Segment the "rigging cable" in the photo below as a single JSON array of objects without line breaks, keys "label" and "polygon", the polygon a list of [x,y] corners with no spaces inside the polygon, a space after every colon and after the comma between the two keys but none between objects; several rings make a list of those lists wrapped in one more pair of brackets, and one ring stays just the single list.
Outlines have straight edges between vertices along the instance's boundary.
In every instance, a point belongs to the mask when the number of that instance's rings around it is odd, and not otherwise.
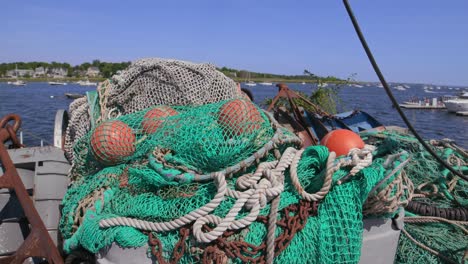
[{"label": "rigging cable", "polygon": [[351,20],[355,30],[371,64],[372,64],[373,68],[385,90],[393,105],[396,109],[408,128],[423,146],[435,159],[454,174],[467,181],[468,181],[468,177],[457,171],[438,156],[430,147],[420,136],[407,118],[398,104],[390,89],[373,56],[361,31],[357,21],[351,8],[347,0],[343,0],[344,5]]}]

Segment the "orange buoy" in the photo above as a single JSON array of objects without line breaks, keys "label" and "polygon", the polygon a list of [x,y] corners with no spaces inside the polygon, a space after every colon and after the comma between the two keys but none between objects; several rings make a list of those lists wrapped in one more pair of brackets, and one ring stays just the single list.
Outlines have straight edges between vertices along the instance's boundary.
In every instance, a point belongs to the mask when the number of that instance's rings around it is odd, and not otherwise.
[{"label": "orange buoy", "polygon": [[91,145],[92,151],[97,160],[102,163],[108,165],[112,165],[120,163],[123,159],[132,155],[135,151],[135,136],[132,131],[132,130],[128,125],[121,121],[116,120],[114,121],[109,121],[101,123],[94,131],[91,137]]},{"label": "orange buoy", "polygon": [[143,132],[148,134],[155,133],[158,128],[159,127],[163,124],[164,120],[165,117],[177,115],[178,113],[177,111],[172,108],[168,106],[159,106],[149,111],[144,115],[144,119],[142,123]]},{"label": "orange buoy", "polygon": [[249,133],[255,130],[255,129],[259,129],[264,121],[260,113],[252,102],[246,100],[236,99],[225,104],[220,108],[220,112],[218,120],[220,125],[229,132],[235,135],[239,135],[243,133]]},{"label": "orange buoy", "polygon": [[320,144],[325,146],[331,151],[335,152],[337,156],[347,155],[351,149],[356,148],[362,149],[365,145],[363,141],[358,134],[352,131],[344,129],[338,129],[329,132],[324,136],[320,142]]}]

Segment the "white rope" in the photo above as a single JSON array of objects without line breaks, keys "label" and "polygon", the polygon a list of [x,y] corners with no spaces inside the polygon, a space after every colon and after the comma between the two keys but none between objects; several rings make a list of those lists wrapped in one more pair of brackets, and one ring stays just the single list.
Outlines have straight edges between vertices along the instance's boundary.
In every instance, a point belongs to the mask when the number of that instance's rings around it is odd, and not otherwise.
[{"label": "white rope", "polygon": [[290,173],[291,179],[293,185],[297,191],[302,197],[304,199],[308,201],[318,201],[324,198],[329,191],[332,183],[332,177],[334,173],[337,169],[337,167],[333,166],[336,156],[335,152],[330,152],[327,162],[326,173],[323,186],[320,190],[313,194],[306,192],[299,181],[297,173],[297,166],[302,154],[304,150],[299,150],[296,154],[291,165]]},{"label": "white rope", "polygon": [[227,190],[227,184],[225,179],[225,175],[220,173],[216,173],[214,179],[218,188],[218,192],[212,200],[206,205],[185,215],[180,218],[167,222],[152,222],[136,219],[124,217],[118,217],[106,219],[101,220],[99,224],[101,228],[104,228],[116,226],[131,226],[142,230],[151,231],[170,231],[176,229],[192,222],[199,218],[204,216],[216,209],[219,205],[224,199],[225,194]]},{"label": "white rope", "polygon": [[[124,217],[119,217],[100,220],[100,227],[105,228],[115,226],[131,226],[143,230],[160,232],[173,230],[195,221],[193,228],[194,235],[198,242],[208,243],[216,239],[220,236],[227,230],[234,230],[243,228],[255,221],[261,209],[265,207],[268,201],[280,195],[284,189],[282,178],[284,178],[284,171],[290,166],[297,151],[295,148],[287,148],[279,161],[261,163],[255,173],[250,175],[245,175],[238,180],[238,185],[248,189],[242,192],[227,188],[225,175],[221,173],[216,173],[214,179],[216,181],[218,192],[212,200],[206,205],[186,215],[174,220],[167,222],[152,222],[136,219]],[[234,205],[226,216],[222,218],[210,214],[224,199],[225,195],[232,197],[237,199]],[[209,223],[216,224],[215,228],[209,232],[205,233],[202,230],[202,226]],[[248,215],[240,219],[236,219],[240,210],[244,208],[250,210]]]},{"label": "white rope", "polygon": [[[101,228],[117,226],[129,226],[148,231],[164,232],[176,229],[193,222],[193,234],[198,242],[207,243],[217,239],[227,230],[235,230],[243,228],[253,223],[257,218],[261,209],[265,207],[270,200],[275,199],[279,203],[279,198],[284,189],[284,171],[290,167],[290,173],[293,184],[303,198],[309,201],[317,201],[324,198],[331,186],[333,173],[346,163],[334,164],[336,154],[332,151],[328,158],[325,178],[323,187],[315,194],[306,193],[298,180],[297,167],[303,151],[290,147],[284,151],[279,161],[266,162],[260,163],[255,173],[244,175],[237,180],[236,184],[239,189],[247,189],[243,191],[232,190],[227,187],[225,174],[220,172],[212,174],[219,191],[209,203],[202,207],[177,219],[167,222],[152,222],[124,217],[119,217],[101,220],[99,224]],[[235,204],[224,218],[209,214],[220,205],[226,195],[236,199]],[[361,169],[365,167],[369,159],[372,160],[371,150],[367,150],[352,152],[353,158],[350,164]],[[268,227],[267,248],[273,248],[276,225],[277,208],[270,213],[271,222]],[[215,228],[208,232],[203,232],[202,227],[207,224],[215,224]],[[239,212],[244,208],[250,212],[244,218],[237,219]],[[269,249],[268,259],[272,259],[272,254]]]},{"label": "white rope", "polygon": [[340,185],[349,178],[356,175],[358,172],[372,164],[373,158],[372,152],[375,150],[375,146],[365,144],[364,148],[360,149],[354,148],[350,150],[348,154],[348,158],[344,158],[339,161],[335,166],[337,171],[340,167],[353,166],[348,175],[338,181],[337,184]]},{"label": "white rope", "polygon": [[372,153],[375,149],[375,146],[369,145],[365,145],[363,149],[351,149],[349,154],[347,155],[351,155],[354,167],[351,169],[350,174],[354,176],[355,175],[362,169],[367,167],[372,164],[373,157]]},{"label": "white rope", "polygon": [[[243,192],[232,190],[230,190],[226,193],[234,198],[238,198],[236,202],[224,219],[208,215],[200,218],[196,220],[193,226],[193,233],[198,242],[208,243],[216,239],[224,233],[228,229],[235,230],[246,227],[256,220],[260,210],[262,208],[266,205],[267,200],[279,196],[284,189],[283,183],[281,179],[284,178],[284,172],[290,165],[297,150],[293,148],[288,148],[283,154],[280,160],[277,164],[275,168],[271,170],[267,169],[265,174],[268,178],[264,178],[258,183],[251,187],[254,187]],[[234,221],[236,218],[239,212],[244,206],[251,209],[250,213],[244,218]],[[206,233],[202,231],[202,226],[209,223],[218,225],[214,229]],[[216,222],[209,221],[211,220],[216,220]]]}]

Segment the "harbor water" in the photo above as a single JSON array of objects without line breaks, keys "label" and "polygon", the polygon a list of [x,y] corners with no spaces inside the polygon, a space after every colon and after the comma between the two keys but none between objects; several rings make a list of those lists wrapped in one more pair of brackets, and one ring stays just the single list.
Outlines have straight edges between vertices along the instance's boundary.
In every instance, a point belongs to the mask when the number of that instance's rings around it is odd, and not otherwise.
[{"label": "harbor water", "polygon": [[[55,114],[58,109],[68,109],[72,99],[66,98],[65,93],[79,93],[83,94],[87,91],[95,90],[96,86],[82,86],[75,84],[70,84],[62,86],[52,86],[47,83],[29,83],[25,86],[13,86],[6,83],[0,83],[0,117],[13,112],[22,116],[23,123],[22,127],[25,144],[29,146],[41,145],[41,139],[44,145],[51,145],[53,141],[53,131]],[[455,115],[444,110],[404,110],[409,119],[420,134],[426,139],[438,139],[449,138],[456,141],[461,147],[468,148],[468,118]],[[342,110],[351,110],[358,109],[369,113],[384,125],[405,126],[401,118],[393,107],[384,90],[374,85],[360,87],[350,86],[344,86],[340,88],[341,106]],[[414,97],[423,98],[433,98],[459,94],[464,88],[442,86],[429,88],[416,84],[405,86],[410,88],[391,89],[400,104]],[[267,86],[257,84],[257,86],[247,88],[252,91],[256,104],[262,104],[265,99],[274,97],[279,89],[273,85]],[[315,89],[317,85],[292,83],[287,85],[292,89],[310,94]]]}]

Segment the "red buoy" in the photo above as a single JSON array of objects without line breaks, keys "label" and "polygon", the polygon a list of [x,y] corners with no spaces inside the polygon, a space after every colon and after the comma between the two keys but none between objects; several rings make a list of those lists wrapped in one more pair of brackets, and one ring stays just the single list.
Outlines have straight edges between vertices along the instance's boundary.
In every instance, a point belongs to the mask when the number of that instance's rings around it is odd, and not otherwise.
[{"label": "red buoy", "polygon": [[144,119],[142,123],[143,132],[148,134],[155,133],[158,128],[159,127],[163,124],[164,120],[165,117],[177,115],[178,113],[177,111],[172,108],[168,106],[159,106],[149,111],[144,115]]},{"label": "red buoy", "polygon": [[109,121],[101,123],[95,130],[91,137],[91,145],[92,151],[97,160],[102,163],[108,165],[114,165],[120,163],[123,159],[132,155],[135,151],[135,136],[132,131],[132,130],[128,125],[121,121],[116,120],[114,121]]},{"label": "red buoy", "polygon": [[263,121],[262,117],[260,113],[252,102],[245,100],[238,99],[228,102],[221,107],[219,116],[218,120],[220,125],[227,130],[235,135],[239,135],[243,133],[249,133],[255,130],[260,128]]},{"label": "red buoy", "polygon": [[328,132],[321,140],[319,144],[326,146],[330,152],[335,152],[337,156],[347,155],[351,149],[356,148],[362,149],[365,145],[363,141],[358,134],[352,131],[344,129],[339,129]]}]

